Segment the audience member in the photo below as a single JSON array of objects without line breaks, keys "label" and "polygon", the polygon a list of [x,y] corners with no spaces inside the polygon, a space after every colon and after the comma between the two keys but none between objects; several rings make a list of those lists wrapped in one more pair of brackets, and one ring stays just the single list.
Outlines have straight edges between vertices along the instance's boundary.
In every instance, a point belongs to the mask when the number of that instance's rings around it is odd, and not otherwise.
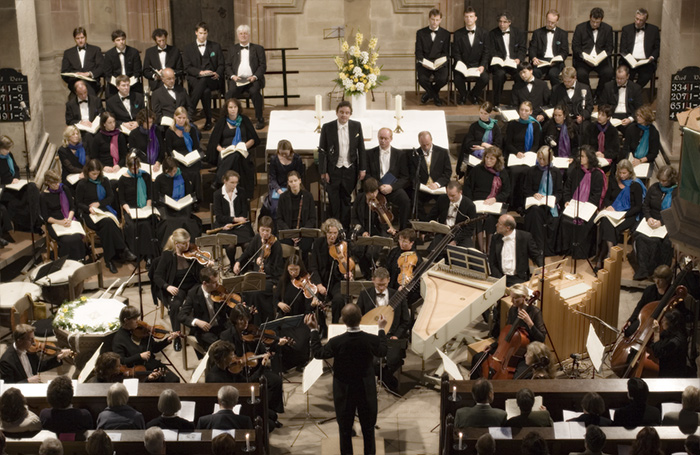
[{"label": "audience member", "polygon": [[491,404],[494,398],[493,386],[489,380],[480,377],[472,386],[472,395],[476,403],[474,407],[463,407],[457,410],[455,417],[455,428],[465,428],[470,427],[483,428],[495,426],[504,426],[507,414],[504,410],[492,408]]},{"label": "audience member", "polygon": [[57,434],[68,433],[80,433],[94,428],[94,423],[89,410],[74,408],[71,403],[74,393],[72,382],[68,376],[59,376],[52,380],[48,387],[47,394],[47,400],[51,408],[41,409],[40,416],[41,423],[44,429],[52,431]]},{"label": "audience member", "polygon": [[194,423],[176,415],[181,409],[181,402],[179,397],[175,391],[171,389],[165,389],[160,394],[158,402],[158,410],[162,414],[158,417],[147,422],[146,428],[157,427],[163,429],[167,429],[183,431],[194,431]]},{"label": "audience member", "polygon": [[684,446],[686,451],[688,455],[700,455],[700,437],[691,433],[686,439]]},{"label": "audience member", "polygon": [[145,422],[142,413],[127,405],[129,394],[125,386],[121,383],[115,383],[110,386],[107,395],[107,408],[98,414],[97,423],[97,429],[113,430],[132,429],[145,429]]},{"label": "audience member", "polygon": [[597,393],[593,392],[588,392],[583,396],[581,403],[583,414],[575,418],[569,419],[569,421],[584,422],[587,427],[594,425],[601,427],[606,426],[613,426],[613,421],[602,415],[606,412],[604,399]]},{"label": "audience member", "polygon": [[496,455],[496,446],[495,439],[489,433],[485,433],[478,438],[475,447],[477,455]]},{"label": "audience member", "polygon": [[0,397],[0,430],[7,434],[29,434],[40,431],[42,427],[39,417],[34,413],[28,410],[25,397],[19,389],[11,387],[4,391]]},{"label": "audience member", "polygon": [[586,430],[584,442],[585,452],[571,452],[570,455],[606,455],[602,451],[606,441],[606,434],[596,425],[589,425]]},{"label": "audience member", "polygon": [[46,438],[41,444],[39,448],[38,455],[63,455],[64,452],[62,444],[60,440],[55,438]]},{"label": "audience member", "polygon": [[160,455],[166,453],[166,446],[163,432],[160,428],[156,427],[146,429],[144,436],[144,446],[147,452],[152,455]]},{"label": "audience member", "polygon": [[506,421],[505,426],[514,427],[549,427],[553,425],[553,422],[549,412],[543,406],[538,410],[532,410],[535,402],[535,395],[529,388],[523,388],[517,392],[516,397],[517,406],[520,410],[520,415],[511,418]]},{"label": "audience member", "polygon": [[680,427],[695,425],[697,427],[700,423],[700,388],[692,386],[689,386],[683,391],[681,400],[682,408],[680,411],[676,411],[668,412],[663,416],[662,425],[674,426],[676,425]]},{"label": "audience member", "polygon": [[658,433],[652,426],[646,426],[638,432],[635,440],[632,445],[630,455],[665,455],[661,449],[661,441]]},{"label": "audience member", "polygon": [[198,420],[196,429],[214,429],[218,430],[241,429],[252,429],[253,425],[250,417],[235,414],[233,410],[238,402],[239,396],[238,388],[228,385],[220,388],[217,394],[217,397],[220,410],[214,414],[203,416]]},{"label": "audience member", "polygon": [[97,429],[87,439],[85,447],[87,455],[112,455],[115,453],[111,439],[107,433],[101,429]]},{"label": "audience member", "polygon": [[230,455],[236,453],[236,444],[234,438],[228,433],[222,433],[212,439],[212,443],[211,445],[212,451],[212,455]]},{"label": "audience member", "polygon": [[538,433],[534,432],[530,432],[524,436],[521,446],[521,455],[549,455],[547,444],[543,437]]},{"label": "audience member", "polygon": [[614,424],[628,428],[632,428],[644,425],[650,425],[657,426],[661,424],[661,415],[660,410],[646,403],[649,392],[648,384],[640,378],[632,378],[628,380],[628,396],[631,402],[626,406],[617,410],[614,416]]}]

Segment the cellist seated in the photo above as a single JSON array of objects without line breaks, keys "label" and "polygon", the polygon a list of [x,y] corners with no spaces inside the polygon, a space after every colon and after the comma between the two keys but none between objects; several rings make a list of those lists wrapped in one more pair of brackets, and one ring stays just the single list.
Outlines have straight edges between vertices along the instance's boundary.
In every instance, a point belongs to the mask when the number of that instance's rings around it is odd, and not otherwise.
[{"label": "cellist seated", "polygon": [[[523,284],[517,284],[510,288],[513,306],[508,311],[506,324],[500,331],[499,340],[491,345],[486,351],[475,355],[472,370],[472,379],[487,375],[482,372],[488,372],[488,378],[511,379],[526,369],[525,352],[528,344],[533,341],[545,342],[546,332],[541,310],[528,302],[529,289]],[[520,349],[513,353],[512,358],[501,358],[495,355],[501,343],[505,343],[512,328],[516,323],[521,335]],[[496,365],[497,370],[488,364],[494,361],[502,365]],[[478,369],[473,367],[479,365]]]}]

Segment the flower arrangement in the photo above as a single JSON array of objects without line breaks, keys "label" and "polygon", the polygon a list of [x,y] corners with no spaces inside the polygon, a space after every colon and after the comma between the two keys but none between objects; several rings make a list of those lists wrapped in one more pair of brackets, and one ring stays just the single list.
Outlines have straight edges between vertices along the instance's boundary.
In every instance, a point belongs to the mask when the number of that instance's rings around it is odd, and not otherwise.
[{"label": "flower arrangement", "polygon": [[54,328],[58,328],[71,333],[84,333],[97,334],[110,332],[120,328],[118,313],[116,319],[114,316],[114,311],[100,311],[101,304],[99,300],[88,299],[85,297],[81,297],[71,302],[64,302],[58,310],[52,324]]},{"label": "flower arrangement", "polygon": [[335,57],[334,59],[339,71],[338,78],[333,81],[343,88],[345,95],[349,96],[366,93],[376,87],[389,78],[381,74],[381,66],[377,66],[377,60],[379,56],[377,49],[377,38],[373,37],[369,40],[367,50],[363,51],[361,47],[365,38],[362,33],[358,31],[355,35],[355,40],[354,45],[350,46],[346,40],[343,40],[341,47],[343,54]]}]

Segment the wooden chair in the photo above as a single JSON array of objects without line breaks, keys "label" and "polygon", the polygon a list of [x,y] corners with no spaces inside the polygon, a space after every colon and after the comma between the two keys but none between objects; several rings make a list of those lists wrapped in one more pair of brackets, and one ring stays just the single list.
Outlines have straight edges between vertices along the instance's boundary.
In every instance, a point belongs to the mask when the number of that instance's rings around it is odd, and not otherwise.
[{"label": "wooden chair", "polygon": [[14,329],[19,323],[27,324],[34,320],[34,300],[31,295],[32,294],[27,293],[15,302],[10,311],[10,329],[14,334]]},{"label": "wooden chair", "polygon": [[186,370],[190,369],[189,368],[188,363],[187,349],[188,345],[192,345],[193,349],[197,352],[205,356],[207,352],[201,344],[197,340],[195,336],[189,334],[190,328],[184,324],[181,324],[181,328],[180,332],[182,333],[183,337],[182,355],[183,365]]},{"label": "wooden chair", "polygon": [[632,232],[630,229],[626,229],[622,234],[623,234],[623,252],[622,259],[623,263],[627,261],[627,249],[630,239],[632,236]]},{"label": "wooden chair", "polygon": [[74,301],[82,292],[85,280],[93,276],[98,276],[101,283],[102,279],[102,260],[85,265],[76,270],[69,279],[68,283],[69,299]]},{"label": "wooden chair", "polygon": [[46,260],[49,261],[53,259],[54,260],[58,259],[58,246],[57,241],[50,236],[48,230],[48,223],[47,223],[44,230],[44,235],[46,246]]},{"label": "wooden chair", "polygon": [[[93,263],[97,263],[96,240],[98,237],[96,232],[88,227],[86,223],[83,220],[83,227],[86,234],[85,239],[87,243],[90,248],[90,255]],[[98,276],[98,284],[100,288],[104,288],[104,284],[102,272]]]}]

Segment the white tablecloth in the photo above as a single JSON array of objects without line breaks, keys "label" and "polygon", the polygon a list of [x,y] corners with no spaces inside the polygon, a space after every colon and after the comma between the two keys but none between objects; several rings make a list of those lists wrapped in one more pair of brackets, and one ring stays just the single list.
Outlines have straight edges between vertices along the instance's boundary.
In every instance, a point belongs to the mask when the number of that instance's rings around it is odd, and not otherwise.
[{"label": "white tablecloth", "polygon": [[[271,112],[266,148],[268,153],[276,151],[278,142],[283,139],[289,140],[296,151],[313,151],[317,149],[319,143],[320,133],[314,133],[317,123],[314,110],[277,110]],[[418,133],[425,130],[431,133],[435,145],[448,149],[449,145],[445,113],[441,110],[405,110],[401,122],[403,133],[394,133],[392,146],[401,149],[419,148]],[[363,124],[363,132],[365,136],[365,148],[369,149],[378,145],[377,136],[378,130],[383,127],[396,128],[395,111],[383,110],[368,110],[363,118],[350,117],[354,120],[359,121]],[[337,119],[334,111],[323,111],[322,123],[326,123]]]}]

